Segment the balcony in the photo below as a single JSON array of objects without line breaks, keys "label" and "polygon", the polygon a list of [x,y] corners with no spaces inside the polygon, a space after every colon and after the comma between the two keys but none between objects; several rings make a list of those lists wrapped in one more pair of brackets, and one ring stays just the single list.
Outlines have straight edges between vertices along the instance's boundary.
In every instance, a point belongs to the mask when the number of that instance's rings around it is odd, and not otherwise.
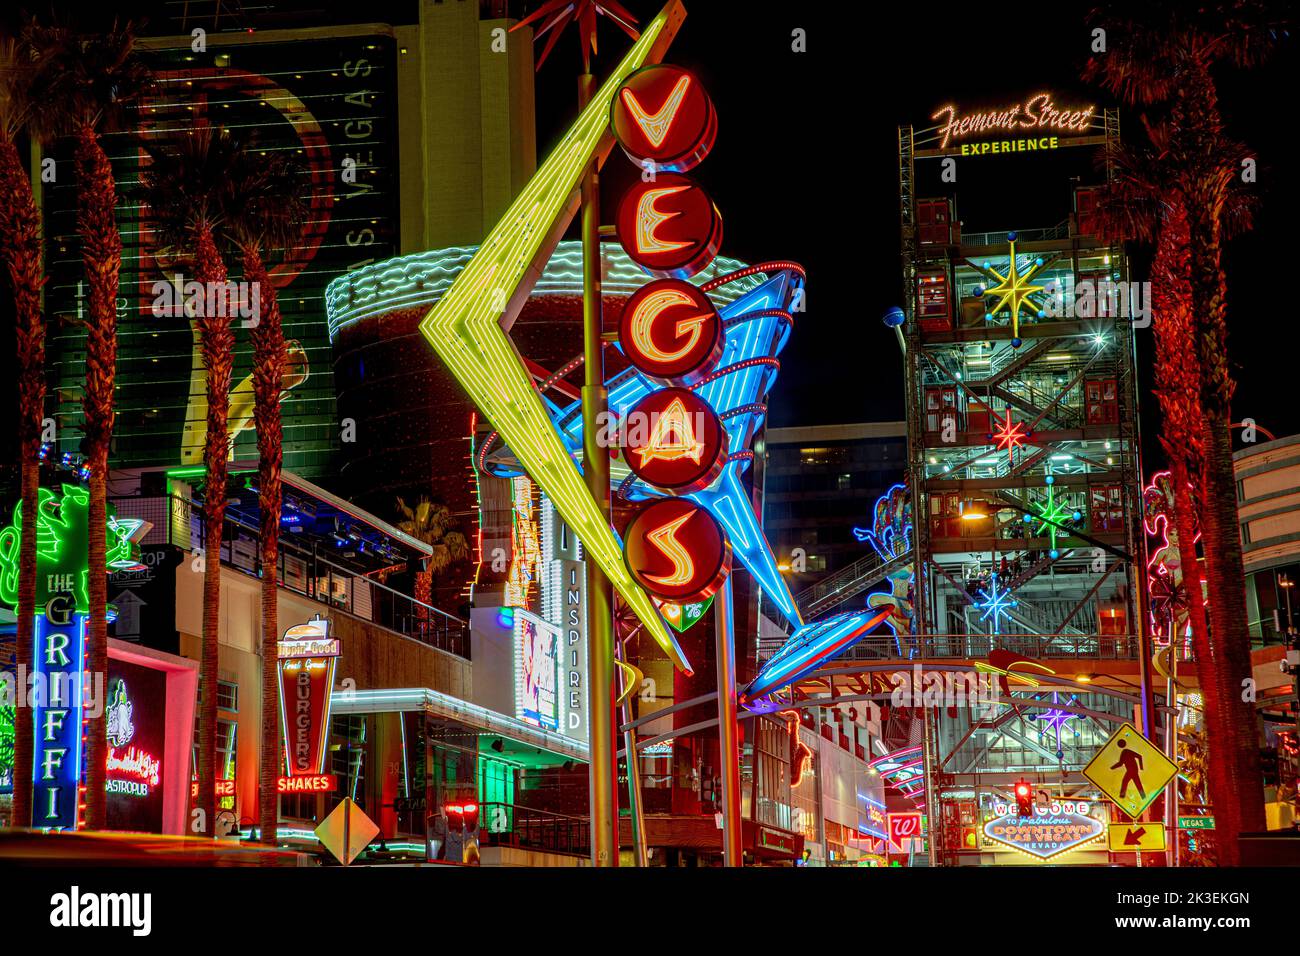
[{"label": "balcony", "polygon": [[[308,532],[284,533],[279,538],[278,579],[279,587],[467,660],[470,653],[468,622],[376,580],[380,571],[397,570],[418,560],[419,555],[394,540],[389,550],[345,557],[326,557],[340,550],[321,536]],[[115,498],[110,500],[118,515],[141,518],[153,524],[141,546],[168,545],[197,554],[200,548],[206,553],[201,503],[179,494]],[[224,518],[220,559],[223,565],[255,578],[262,577],[260,529],[230,508]]]}]

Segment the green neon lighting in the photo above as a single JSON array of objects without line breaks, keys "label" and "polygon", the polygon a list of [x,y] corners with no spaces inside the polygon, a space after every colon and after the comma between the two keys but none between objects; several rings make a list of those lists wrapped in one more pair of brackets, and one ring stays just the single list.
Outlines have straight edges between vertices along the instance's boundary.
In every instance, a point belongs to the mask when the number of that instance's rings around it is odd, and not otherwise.
[{"label": "green neon lighting", "polygon": [[623,80],[646,61],[677,5],[671,3],[647,28],[496,225],[445,294],[420,323],[421,332],[515,454],[532,479],[545,491],[590,555],[677,667],[689,672],[691,668],[647,593],[634,582],[623,561],[621,544],[590,496],[577,466],[556,431],[511,340],[500,325],[501,316],[522,303],[558,238],[556,229],[572,215],[572,198],[582,175],[607,133],[610,102]]},{"label": "green neon lighting", "polygon": [[[39,488],[37,514],[37,576],[36,599],[37,613],[42,613],[50,597],[61,588],[50,589],[51,579],[69,579],[73,581],[76,612],[89,614],[88,579],[88,490],[76,485],[62,484],[59,494],[48,488]],[[21,502],[15,510],[13,523],[0,531],[0,601],[16,609],[18,601],[19,552],[23,517]],[[138,523],[126,520],[118,522],[110,513],[106,546],[106,564],[111,568],[118,562],[129,562],[134,555],[130,538]]]}]

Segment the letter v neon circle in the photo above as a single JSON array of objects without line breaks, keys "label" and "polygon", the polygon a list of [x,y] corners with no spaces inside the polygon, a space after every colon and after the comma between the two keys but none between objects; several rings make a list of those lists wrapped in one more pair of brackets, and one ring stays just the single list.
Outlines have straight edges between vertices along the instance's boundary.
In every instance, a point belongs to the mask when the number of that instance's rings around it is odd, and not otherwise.
[{"label": "letter v neon circle", "polygon": [[679,0],[672,0],[659,14],[589,102],[444,295],[419,324],[421,332],[575,532],[590,555],[678,669],[691,673],[691,668],[648,594],[633,580],[623,561],[621,544],[586,489],[577,466],[558,435],[515,346],[502,325],[508,328],[577,208],[575,193],[584,170],[597,154],[606,155],[613,142],[608,132],[609,105],[624,79],[647,62],[659,62],[686,14]]}]

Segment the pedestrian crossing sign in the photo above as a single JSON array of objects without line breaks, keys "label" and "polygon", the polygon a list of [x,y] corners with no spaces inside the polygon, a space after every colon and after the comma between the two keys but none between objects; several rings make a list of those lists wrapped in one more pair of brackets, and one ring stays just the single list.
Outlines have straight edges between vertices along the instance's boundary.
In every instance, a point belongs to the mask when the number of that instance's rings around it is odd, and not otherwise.
[{"label": "pedestrian crossing sign", "polygon": [[1177,766],[1131,724],[1123,723],[1084,769],[1083,774],[1114,802],[1118,808],[1135,820],[1156,798],[1177,772]]}]

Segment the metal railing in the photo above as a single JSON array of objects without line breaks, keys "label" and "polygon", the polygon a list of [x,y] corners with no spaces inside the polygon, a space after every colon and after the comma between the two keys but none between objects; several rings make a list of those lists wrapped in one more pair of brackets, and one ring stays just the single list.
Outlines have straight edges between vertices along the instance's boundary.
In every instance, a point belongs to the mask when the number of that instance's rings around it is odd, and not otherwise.
[{"label": "metal railing", "polygon": [[[1070,238],[1069,227],[1069,220],[1067,219],[1052,227],[1014,230],[1017,235],[1017,241],[1022,244],[1040,241],[1052,241]],[[977,233],[963,233],[961,242],[962,246],[1006,245],[1008,230]]]},{"label": "metal railing", "polygon": [[887,576],[889,572],[910,562],[912,558],[910,549],[893,559],[885,560],[874,550],[859,560],[828,576],[795,596],[796,603],[806,619],[814,619],[837,605],[854,597]]},{"label": "metal railing", "polygon": [[586,819],[558,814],[543,810],[501,803],[483,803],[480,810],[480,846],[500,846],[586,857],[590,852],[590,828]]},{"label": "metal railing", "polygon": [[[278,561],[278,586],[428,645],[467,659],[471,656],[468,622],[364,575],[360,575],[333,562],[314,549],[306,549],[296,544],[290,534],[281,534]],[[112,498],[117,515],[144,518],[153,524],[142,545],[171,544],[188,551],[205,547],[201,504],[177,495]],[[259,529],[226,515],[223,524],[221,563],[254,577],[261,577],[262,566]]]}]

